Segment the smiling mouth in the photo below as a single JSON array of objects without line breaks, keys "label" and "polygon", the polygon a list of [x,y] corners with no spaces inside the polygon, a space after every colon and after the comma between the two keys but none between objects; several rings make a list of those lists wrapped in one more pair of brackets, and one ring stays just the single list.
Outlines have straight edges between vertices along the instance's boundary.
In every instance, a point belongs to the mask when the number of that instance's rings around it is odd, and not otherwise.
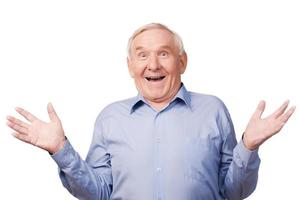
[{"label": "smiling mouth", "polygon": [[144,78],[148,81],[154,81],[154,82],[163,80],[165,77],[166,76],[158,76],[156,77],[146,77]]}]

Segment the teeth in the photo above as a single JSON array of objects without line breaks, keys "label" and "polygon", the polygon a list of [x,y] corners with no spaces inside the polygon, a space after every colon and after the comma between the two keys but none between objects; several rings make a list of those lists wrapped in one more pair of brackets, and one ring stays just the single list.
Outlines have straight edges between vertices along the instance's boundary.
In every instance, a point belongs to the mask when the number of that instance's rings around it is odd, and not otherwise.
[{"label": "teeth", "polygon": [[147,77],[145,78],[149,81],[157,81],[161,80],[165,78],[165,76],[161,76],[157,77]]}]

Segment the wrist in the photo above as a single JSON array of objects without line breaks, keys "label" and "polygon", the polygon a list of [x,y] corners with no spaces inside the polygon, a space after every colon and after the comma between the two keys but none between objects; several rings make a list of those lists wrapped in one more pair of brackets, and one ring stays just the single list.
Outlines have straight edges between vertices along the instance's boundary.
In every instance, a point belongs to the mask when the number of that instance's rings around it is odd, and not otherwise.
[{"label": "wrist", "polygon": [[62,139],[60,139],[56,146],[52,149],[48,151],[51,155],[52,155],[58,152],[62,149],[63,149],[64,146],[66,142],[67,138],[65,135]]},{"label": "wrist", "polygon": [[251,141],[250,143],[247,136],[246,138],[246,132],[244,132],[242,136],[242,141],[244,145],[248,150],[253,151],[257,149],[259,147],[253,144],[252,146]]}]

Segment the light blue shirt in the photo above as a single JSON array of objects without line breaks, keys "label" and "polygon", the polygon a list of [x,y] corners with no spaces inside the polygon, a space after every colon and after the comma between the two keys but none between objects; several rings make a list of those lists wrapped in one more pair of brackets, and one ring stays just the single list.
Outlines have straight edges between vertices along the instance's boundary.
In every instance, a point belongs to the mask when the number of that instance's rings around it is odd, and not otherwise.
[{"label": "light blue shirt", "polygon": [[101,112],[96,121],[93,139],[86,160],[82,160],[67,140],[62,150],[52,156],[59,166],[62,183],[76,198],[88,200],[195,200],[243,199],[252,193],[256,186],[260,161],[257,151],[248,151],[241,140],[237,145],[234,129],[229,113],[221,100],[214,96],[188,92],[183,84],[174,99],[164,108],[159,112],[153,109],[144,99],[141,95],[109,105]]}]

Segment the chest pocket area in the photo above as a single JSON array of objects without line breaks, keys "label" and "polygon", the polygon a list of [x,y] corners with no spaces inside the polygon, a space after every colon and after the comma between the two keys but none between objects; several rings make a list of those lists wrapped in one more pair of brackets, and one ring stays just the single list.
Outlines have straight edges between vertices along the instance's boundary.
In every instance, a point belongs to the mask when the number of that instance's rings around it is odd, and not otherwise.
[{"label": "chest pocket area", "polygon": [[187,137],[185,141],[185,179],[203,182],[206,182],[208,176],[209,177],[216,176],[218,173],[219,160],[220,154],[218,149],[216,145],[218,138],[215,137],[211,138],[209,134],[204,134],[197,137]]}]

